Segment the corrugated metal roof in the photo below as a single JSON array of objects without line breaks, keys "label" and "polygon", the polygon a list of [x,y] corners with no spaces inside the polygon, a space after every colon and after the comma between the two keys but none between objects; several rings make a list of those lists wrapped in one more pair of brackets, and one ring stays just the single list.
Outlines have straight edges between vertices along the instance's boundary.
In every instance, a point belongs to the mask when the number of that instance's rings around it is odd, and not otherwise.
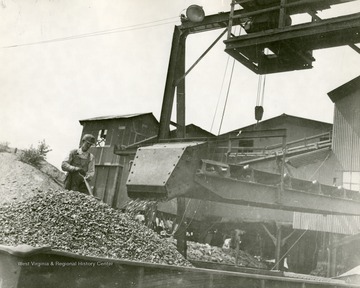
[{"label": "corrugated metal roof", "polygon": [[360,90],[360,76],[359,76],[333,90],[327,93],[329,97],[334,103],[343,98],[356,91],[356,90]]},{"label": "corrugated metal roof", "polygon": [[331,215],[314,214],[308,213],[294,212],[293,221],[293,228],[296,229],[318,231],[334,233],[350,235],[354,235],[360,233],[360,216]]},{"label": "corrugated metal roof", "polygon": [[130,118],[147,115],[149,114],[153,116],[155,118],[151,112],[147,112],[149,113],[136,113],[132,114],[116,115],[106,116],[102,116],[91,118],[80,120],[79,119],[80,124],[81,122],[90,121],[106,120],[119,119],[125,119]]},{"label": "corrugated metal roof", "polygon": [[[189,133],[201,134],[200,133],[207,135],[201,137],[214,137],[215,135],[208,131],[194,124],[189,124],[184,127],[186,127],[186,131],[187,135]],[[175,129],[170,131],[170,135],[174,135],[175,136],[177,129]],[[189,137],[195,137],[197,136],[193,135]]]},{"label": "corrugated metal roof", "polygon": [[224,133],[219,136],[221,136],[233,133],[237,133],[242,130],[250,130],[250,128],[252,128],[256,126],[263,126],[269,123],[275,123],[279,122],[280,123],[285,123],[292,120],[305,122],[309,123],[325,125],[329,127],[330,130],[332,127],[332,123],[329,123],[311,119],[296,116],[283,113],[283,114],[264,120],[258,123],[252,124]]}]

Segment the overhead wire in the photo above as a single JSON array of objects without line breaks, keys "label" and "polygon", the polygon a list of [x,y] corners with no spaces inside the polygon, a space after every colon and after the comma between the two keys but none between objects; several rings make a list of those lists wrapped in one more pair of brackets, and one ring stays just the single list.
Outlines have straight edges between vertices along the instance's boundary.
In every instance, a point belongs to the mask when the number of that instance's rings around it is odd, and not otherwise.
[{"label": "overhead wire", "polygon": [[266,75],[263,75],[262,90],[260,104],[260,106],[263,106],[264,104],[265,87],[266,85]]},{"label": "overhead wire", "polygon": [[259,75],[258,80],[257,95],[256,102],[256,106],[259,106],[260,104],[260,95],[262,75]]},{"label": "overhead wire", "polygon": [[331,154],[329,153],[326,157],[318,167],[313,173],[310,177],[309,180],[311,181],[316,174],[324,164],[329,158]]},{"label": "overhead wire", "polygon": [[[65,37],[61,37],[47,40],[32,42],[22,44],[18,44],[0,47],[4,49],[7,48],[14,48],[28,46],[53,43],[65,41],[74,40],[90,37],[100,36],[105,35],[125,32],[144,29],[165,25],[171,24],[177,22],[172,19],[180,19],[177,15],[176,17],[167,18],[159,20],[138,24],[127,26],[110,29],[103,30],[87,33],[69,36]],[[162,21],[164,23],[158,23]]]},{"label": "overhead wire", "polygon": [[264,101],[265,89],[266,79],[266,75],[259,75],[258,84],[257,98],[256,103],[257,106],[263,106]]},{"label": "overhead wire", "polygon": [[[232,70],[231,68],[230,79],[228,85],[227,93],[226,96],[225,101],[221,118],[220,125],[218,131],[218,135],[220,135],[221,130],[223,122],[224,116],[225,113],[228,100],[230,89],[233,76],[233,74],[235,63],[235,59],[233,59]],[[241,28],[240,26],[239,35],[241,34]],[[235,28],[235,34],[236,32],[236,26]]]},{"label": "overhead wire", "polygon": [[219,128],[218,133],[219,136],[220,134],[223,122],[225,112],[229,96],[230,89],[231,85],[232,79],[235,63],[235,58],[233,61],[232,69],[231,71],[230,78],[229,82],[226,96],[224,105],[222,114]]},{"label": "overhead wire", "polygon": [[265,91],[266,81],[266,75],[264,75],[263,79],[264,77],[263,84],[262,93],[261,106],[264,106]]},{"label": "overhead wire", "polygon": [[221,87],[220,89],[218,98],[214,114],[212,121],[211,127],[210,130],[211,132],[213,129],[213,128],[215,120],[219,105],[221,96],[223,89],[223,87],[225,82],[226,74],[227,69],[228,71],[228,66],[230,58],[230,54],[227,58],[226,66],[225,69],[222,81]]}]

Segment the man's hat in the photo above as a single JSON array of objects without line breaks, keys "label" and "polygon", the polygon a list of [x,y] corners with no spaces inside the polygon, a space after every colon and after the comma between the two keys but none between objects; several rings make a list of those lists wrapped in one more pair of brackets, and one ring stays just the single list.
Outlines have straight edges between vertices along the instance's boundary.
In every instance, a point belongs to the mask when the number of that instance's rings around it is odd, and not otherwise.
[{"label": "man's hat", "polygon": [[94,145],[96,144],[96,140],[94,136],[90,134],[85,134],[82,139],[82,141],[85,141],[90,144]]}]

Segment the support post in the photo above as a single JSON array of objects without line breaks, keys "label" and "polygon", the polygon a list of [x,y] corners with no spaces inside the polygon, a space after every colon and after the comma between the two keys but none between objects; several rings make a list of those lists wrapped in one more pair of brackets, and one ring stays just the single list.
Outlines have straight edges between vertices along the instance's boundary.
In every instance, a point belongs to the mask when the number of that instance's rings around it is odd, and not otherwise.
[{"label": "support post", "polygon": [[[177,110],[176,114],[177,118],[177,133],[176,138],[186,138],[186,127],[185,114],[186,108],[185,110],[186,105],[185,90],[185,77],[178,82],[176,80],[177,84],[176,90],[177,94]],[[185,74],[185,56],[186,46],[185,44],[186,36],[182,34],[181,40],[179,44],[179,48],[178,63],[176,74],[176,79],[178,80],[181,76]]]},{"label": "support post", "polygon": [[280,259],[281,255],[282,237],[282,229],[281,224],[276,224],[277,231],[276,234],[276,239],[275,256],[275,267],[273,267],[277,270],[280,270]]},{"label": "support post", "polygon": [[177,242],[177,249],[180,254],[182,254],[186,259],[187,250],[186,233],[185,216],[185,199],[186,198],[181,197],[177,198],[177,221],[178,227],[176,232],[175,235]]},{"label": "support post", "polygon": [[278,190],[277,201],[280,204],[282,204],[282,194],[284,190],[284,178],[285,168],[286,150],[286,136],[283,136],[282,139],[282,153],[283,153],[281,162],[280,173],[280,189]]},{"label": "support post", "polygon": [[329,258],[330,262],[329,260],[329,277],[335,277],[336,275],[336,261],[337,247],[334,245],[335,241],[335,235],[331,234],[330,235],[330,245],[329,250],[330,248]]},{"label": "support post", "polygon": [[170,123],[172,112],[173,103],[174,101],[176,73],[179,56],[179,49],[181,41],[185,41],[185,37],[181,37],[182,33],[179,26],[175,26],[174,30],[171,50],[165,87],[162,106],[160,118],[159,133],[159,139],[168,139],[170,130]]},{"label": "support post", "polygon": [[[182,34],[179,45],[176,74],[175,80],[177,84],[176,88],[177,102],[177,109],[176,113],[177,121],[177,128],[176,137],[182,139],[186,138],[185,105],[185,77],[178,81],[185,73],[185,52],[186,48],[185,43],[186,35]],[[186,259],[187,249],[186,233],[185,216],[185,198],[179,197],[177,200],[177,218],[178,228],[176,237],[177,241],[177,249]]]},{"label": "support post", "polygon": [[227,39],[229,40],[231,37],[232,28],[233,22],[234,12],[235,4],[235,0],[232,0],[230,5],[231,5],[230,15],[229,16],[228,29],[227,33],[228,31]]},{"label": "support post", "polygon": [[286,2],[288,1],[284,0],[281,0],[280,6],[279,19],[279,28],[281,28],[285,27],[286,21]]}]

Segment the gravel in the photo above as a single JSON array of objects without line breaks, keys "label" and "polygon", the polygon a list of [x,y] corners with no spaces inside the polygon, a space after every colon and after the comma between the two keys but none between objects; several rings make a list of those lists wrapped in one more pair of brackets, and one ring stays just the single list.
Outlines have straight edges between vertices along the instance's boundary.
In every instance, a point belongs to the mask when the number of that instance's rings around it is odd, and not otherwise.
[{"label": "gravel", "polygon": [[54,249],[76,253],[82,255],[113,258],[182,266],[192,266],[189,262],[178,253],[175,247],[146,226],[135,221],[126,214],[114,209],[90,196],[73,191],[54,190],[50,189],[45,192],[40,192],[25,201],[9,203],[0,207],[0,242],[4,245],[16,246],[22,244],[26,244],[37,247],[50,246]]},{"label": "gravel", "polygon": [[[187,256],[189,260],[193,260],[211,262],[221,264],[231,265],[235,265],[236,253],[235,249],[225,249],[220,247],[212,246],[205,244],[193,242],[188,242]],[[257,268],[262,269],[267,269],[266,265],[244,251],[239,250],[238,261],[237,265],[245,267]]]}]

